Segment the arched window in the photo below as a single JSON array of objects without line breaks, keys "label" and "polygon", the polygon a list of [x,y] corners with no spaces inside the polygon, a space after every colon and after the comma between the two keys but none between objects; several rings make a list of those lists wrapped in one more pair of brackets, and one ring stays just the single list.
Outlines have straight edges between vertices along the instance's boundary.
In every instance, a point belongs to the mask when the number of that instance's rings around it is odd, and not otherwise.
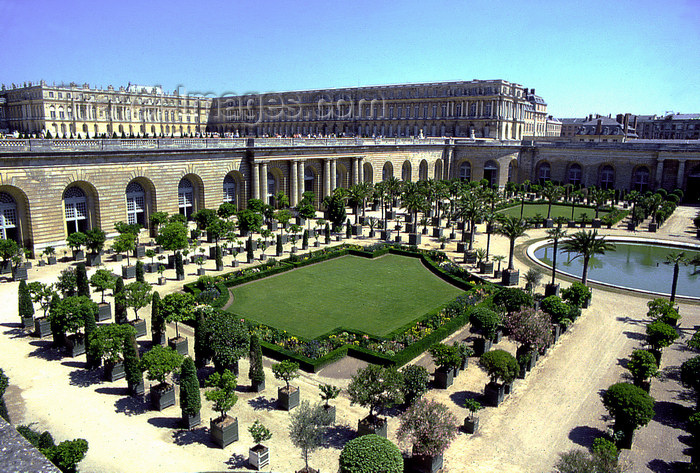
[{"label": "arched window", "polygon": [[145,207],[145,193],[143,187],[137,181],[133,181],[126,187],[127,218],[128,224],[139,224],[144,227],[146,227]]},{"label": "arched window", "polygon": [[460,165],[459,170],[459,179],[462,181],[470,181],[471,179],[471,164],[468,162],[464,162]]},{"label": "arched window", "polygon": [[515,164],[512,162],[510,162],[508,168],[508,179],[507,177],[508,182],[514,182],[513,179],[514,179],[515,171]]},{"label": "arched window", "polygon": [[2,239],[6,239],[17,240],[18,225],[17,206],[15,201],[12,196],[4,192],[0,192],[0,230]]},{"label": "arched window", "polygon": [[63,197],[65,213],[66,224],[68,235],[79,231],[82,232],[88,231],[88,214],[87,199],[85,193],[80,187],[72,186],[65,191]]},{"label": "arched window", "polygon": [[267,187],[266,185],[267,192],[267,197],[265,201],[270,205],[274,205],[274,197],[277,191],[277,182],[272,172],[267,172]]},{"label": "arched window", "polygon": [[611,165],[606,165],[601,169],[600,176],[600,187],[603,189],[609,189],[613,188],[614,184],[614,170]]},{"label": "arched window", "polygon": [[388,179],[393,176],[393,167],[390,162],[386,162],[384,166],[382,172],[382,180],[384,181]]},{"label": "arched window", "polygon": [[485,163],[484,170],[484,179],[486,179],[491,187],[498,187],[498,166],[494,161],[490,160]]},{"label": "arched window", "polygon": [[186,178],[182,178],[178,186],[178,195],[179,213],[186,216],[189,220],[194,210],[194,188],[190,180]]},{"label": "arched window", "polygon": [[544,162],[540,164],[538,174],[538,180],[541,184],[551,180],[551,166],[548,162]]},{"label": "arched window", "polygon": [[308,167],[305,169],[304,176],[304,192],[314,192],[315,176],[314,172]]},{"label": "arched window", "polygon": [[364,174],[363,178],[363,182],[373,183],[373,169],[371,165],[372,164],[366,163],[363,166],[363,174]]},{"label": "arched window", "polygon": [[427,161],[424,160],[420,162],[419,169],[419,180],[427,180],[428,178],[428,166]]},{"label": "arched window", "polygon": [[409,162],[404,162],[403,166],[402,167],[402,180],[406,182],[410,182],[411,180],[411,166]]},{"label": "arched window", "polygon": [[569,167],[568,178],[568,183],[574,185],[580,185],[582,178],[582,169],[580,165],[575,163]]},{"label": "arched window", "polygon": [[237,204],[236,199],[236,182],[234,178],[230,175],[226,175],[223,182],[223,201],[231,203],[235,205]]},{"label": "arched window", "polygon": [[649,181],[650,173],[648,168],[644,167],[640,167],[634,172],[632,189],[641,192],[646,192],[649,187]]}]

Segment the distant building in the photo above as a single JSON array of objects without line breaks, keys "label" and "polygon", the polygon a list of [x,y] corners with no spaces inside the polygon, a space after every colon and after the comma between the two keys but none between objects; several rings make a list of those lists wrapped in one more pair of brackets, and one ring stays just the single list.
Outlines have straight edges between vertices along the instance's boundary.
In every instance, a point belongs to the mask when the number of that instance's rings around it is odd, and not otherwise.
[{"label": "distant building", "polygon": [[178,90],[168,95],[159,87],[131,85],[117,89],[111,86],[106,89],[90,88],[88,84],[48,85],[42,81],[9,87],[3,85],[0,89],[0,131],[21,133],[39,136],[48,132],[54,137],[67,138],[71,137],[122,136],[190,136],[204,131],[208,118],[211,100],[206,98],[179,94]]},{"label": "distant building", "polygon": [[593,142],[623,142],[637,137],[634,127],[629,121],[631,116],[630,114],[619,114],[616,120],[611,118],[598,115],[594,117],[590,114],[588,118],[565,118],[561,119],[562,124],[560,136],[568,138],[570,141]]},{"label": "distant building", "polygon": [[640,139],[665,139],[688,140],[695,140],[700,139],[700,114],[669,114],[665,116],[645,115],[636,117],[638,122],[637,129],[637,134]]}]

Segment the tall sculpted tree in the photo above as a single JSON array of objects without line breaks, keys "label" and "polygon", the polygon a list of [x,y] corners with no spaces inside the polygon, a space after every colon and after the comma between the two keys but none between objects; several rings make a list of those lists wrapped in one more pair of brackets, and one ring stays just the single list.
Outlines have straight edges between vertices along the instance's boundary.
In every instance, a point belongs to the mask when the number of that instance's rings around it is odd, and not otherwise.
[{"label": "tall sculpted tree", "polygon": [[588,277],[588,269],[590,260],[594,255],[603,254],[607,251],[613,251],[615,247],[614,243],[607,242],[603,236],[598,236],[597,230],[593,230],[589,231],[581,230],[562,243],[562,247],[565,252],[578,254],[574,258],[583,257],[583,269],[581,283],[586,285]]},{"label": "tall sculpted tree", "polygon": [[183,223],[177,221],[173,221],[160,228],[156,241],[164,250],[173,252],[174,258],[176,258],[180,251],[188,247],[187,228]]}]

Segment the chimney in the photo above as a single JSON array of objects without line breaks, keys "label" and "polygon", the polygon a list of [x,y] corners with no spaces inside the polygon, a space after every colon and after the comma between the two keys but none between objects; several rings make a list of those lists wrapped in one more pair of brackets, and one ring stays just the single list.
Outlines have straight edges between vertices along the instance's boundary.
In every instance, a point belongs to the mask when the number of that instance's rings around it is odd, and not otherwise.
[{"label": "chimney", "polygon": [[622,124],[623,120],[623,115],[621,114],[617,114],[616,117],[616,121],[621,124]]},{"label": "chimney", "polygon": [[596,130],[595,134],[597,135],[601,135],[602,131],[602,120],[599,118],[598,117],[596,128]]},{"label": "chimney", "polygon": [[531,90],[531,94],[534,95],[535,95],[535,90],[533,87]]},{"label": "chimney", "polygon": [[638,126],[638,116],[635,115],[633,123],[634,125],[634,129],[636,130]]},{"label": "chimney", "polygon": [[628,130],[630,114],[628,113],[627,113],[624,115],[624,119],[623,124],[624,128],[623,132],[626,136]]}]

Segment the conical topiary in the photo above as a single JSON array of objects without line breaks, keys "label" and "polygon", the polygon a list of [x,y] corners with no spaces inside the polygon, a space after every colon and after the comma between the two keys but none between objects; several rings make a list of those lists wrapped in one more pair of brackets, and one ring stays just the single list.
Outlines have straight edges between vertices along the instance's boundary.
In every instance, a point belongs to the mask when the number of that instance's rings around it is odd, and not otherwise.
[{"label": "conical topiary", "polygon": [[160,294],[156,291],[152,295],[151,328],[152,342],[154,345],[161,344],[161,336],[165,331],[165,323],[160,306]]},{"label": "conical topiary", "polygon": [[34,309],[30,293],[27,285],[25,280],[20,280],[18,291],[18,313],[21,318],[28,317],[32,317],[34,314]]},{"label": "conical topiary", "polygon": [[259,384],[265,381],[265,378],[262,360],[262,352],[258,334],[253,333],[250,338],[250,360],[249,377],[252,383],[256,383]]},{"label": "conical topiary", "polygon": [[79,263],[76,268],[76,274],[77,296],[83,296],[90,297],[90,292],[89,283],[86,270],[86,267],[84,263]]},{"label": "conical topiary", "polygon": [[115,319],[116,323],[127,323],[127,305],[124,292],[124,283],[122,277],[117,277],[115,285],[114,293],[115,305]]},{"label": "conical topiary", "polygon": [[199,412],[201,408],[201,400],[199,386],[196,369],[194,362],[191,357],[185,357],[181,367],[180,378],[180,405],[183,413],[192,416],[196,416]]}]

